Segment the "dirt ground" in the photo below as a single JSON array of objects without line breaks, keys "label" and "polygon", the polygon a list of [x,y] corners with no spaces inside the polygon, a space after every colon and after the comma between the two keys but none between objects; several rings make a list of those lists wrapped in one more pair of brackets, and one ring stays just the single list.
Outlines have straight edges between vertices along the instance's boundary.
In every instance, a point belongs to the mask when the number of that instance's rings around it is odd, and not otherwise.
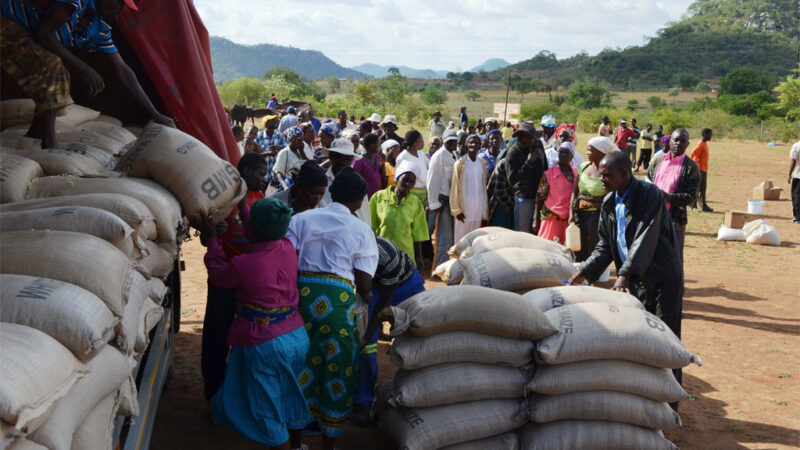
[{"label": "dirt ground", "polygon": [[[684,371],[684,387],[693,397],[679,405],[684,428],[665,432],[667,437],[684,449],[781,448],[800,448],[800,283],[800,225],[791,223],[791,208],[786,180],[789,146],[770,147],[754,142],[722,140],[712,142],[708,198],[714,213],[690,212],[686,244],[683,343],[703,359],[703,366],[689,366]],[[254,449],[260,446],[242,440],[230,428],[213,426],[203,392],[200,370],[200,348],[206,291],[206,276],[202,261],[204,249],[194,238],[182,247],[187,269],[183,276],[182,331],[177,335],[173,377],[162,395],[151,446],[155,449],[217,449],[221,448]],[[781,201],[766,202],[764,212],[767,220],[777,228],[783,242],[782,247],[765,247],[736,242],[717,242],[716,234],[726,209],[746,210],[753,187],[767,178],[786,190]],[[336,445],[341,449],[389,449],[390,444],[381,430],[350,427]],[[379,351],[381,381],[390,378],[394,371],[386,354],[389,343],[382,342]],[[321,448],[319,437],[306,438],[310,449]],[[428,288],[439,287],[440,283],[428,283]]]}]

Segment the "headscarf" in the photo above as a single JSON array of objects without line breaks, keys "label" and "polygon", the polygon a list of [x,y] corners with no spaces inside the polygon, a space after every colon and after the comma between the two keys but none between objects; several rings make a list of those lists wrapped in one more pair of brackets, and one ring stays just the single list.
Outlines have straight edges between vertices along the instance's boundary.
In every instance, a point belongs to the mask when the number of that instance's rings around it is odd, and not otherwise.
[{"label": "headscarf", "polygon": [[558,126],[554,135],[558,138],[564,130],[569,131],[572,137],[572,140],[575,144],[577,141],[577,137],[575,133],[576,128],[576,124],[570,124],[565,122]]},{"label": "headscarf", "polygon": [[558,150],[562,149],[560,148],[565,148],[569,150],[574,153],[574,145],[572,142],[568,141],[567,142],[563,142],[563,143],[559,145]]},{"label": "headscarf", "polygon": [[665,135],[660,139],[661,146],[665,148],[666,146],[669,142],[671,136],[669,135]]},{"label": "headscarf", "polygon": [[280,200],[273,198],[265,198],[257,201],[253,204],[250,210],[250,225],[255,232],[266,241],[272,241],[280,239],[284,237],[287,231],[293,210],[287,204]]},{"label": "headscarf", "polygon": [[353,136],[357,136],[358,132],[357,131],[352,129],[353,128],[348,128],[341,132],[341,138],[351,140]]},{"label": "headscarf", "polygon": [[429,146],[431,146],[435,141],[439,141],[441,144],[442,139],[440,137],[436,136],[431,136],[429,140]]},{"label": "headscarf", "polygon": [[388,139],[381,144],[381,149],[384,154],[388,156],[389,152],[390,149],[396,146],[400,145],[397,141],[392,139]]},{"label": "headscarf", "polygon": [[325,170],[320,167],[316,162],[310,160],[303,163],[293,184],[299,188],[310,187],[327,187],[328,182]]},{"label": "headscarf", "polygon": [[396,167],[394,180],[396,181],[404,174],[409,172],[414,174],[418,179],[420,174],[421,169],[417,163],[408,159],[405,159]]},{"label": "headscarf", "polygon": [[324,123],[326,124],[322,124],[320,128],[319,133],[325,133],[337,138],[339,134],[338,126],[333,125],[329,123]]},{"label": "headscarf", "polygon": [[331,194],[331,198],[334,202],[343,203],[348,203],[363,199],[367,192],[367,184],[363,177],[350,167],[346,167],[339,172],[334,179],[329,189]]},{"label": "headscarf", "polygon": [[501,131],[497,129],[493,129],[485,135],[485,139],[488,140],[491,135],[496,134],[500,136],[502,142],[502,133]]},{"label": "headscarf", "polygon": [[301,137],[305,134],[304,133],[303,129],[298,126],[294,126],[289,128],[284,132],[288,141],[290,141],[295,138],[297,137]]},{"label": "headscarf", "polygon": [[592,138],[588,141],[588,145],[594,148],[604,154],[607,154],[613,151],[619,151],[619,148],[607,137],[601,136],[597,136]]}]

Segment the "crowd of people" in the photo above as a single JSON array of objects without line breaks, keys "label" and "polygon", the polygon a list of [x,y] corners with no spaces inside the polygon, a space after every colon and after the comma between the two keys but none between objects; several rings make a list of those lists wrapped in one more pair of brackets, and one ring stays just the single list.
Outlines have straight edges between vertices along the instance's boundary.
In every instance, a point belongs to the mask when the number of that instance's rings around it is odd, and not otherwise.
[{"label": "crowd of people", "polygon": [[[688,156],[689,133],[683,128],[664,136],[663,128],[623,121],[612,131],[607,116],[582,153],[577,148],[576,124],[560,123],[551,114],[513,126],[488,117],[471,125],[462,107],[458,127],[436,111],[429,124],[428,136],[412,128],[401,137],[396,116],[375,114],[356,122],[341,110],[335,119],[316,120],[313,110],[288,108],[283,116],[264,116],[260,127],[232,127],[243,154],[238,166],[250,192],[223,224],[201,224],[202,240],[208,247],[209,290],[203,337],[203,375],[215,422],[228,424],[247,438],[280,449],[302,449],[302,432],[322,432],[325,449],[331,449],[347,424],[370,425],[375,419],[372,407],[377,376],[377,343],[383,310],[425,290],[426,260],[438,265],[449,260],[448,249],[470,232],[489,224],[532,234],[564,244],[566,228],[573,222],[580,228],[581,248],[574,256],[582,266],[571,282],[596,281],[613,260],[618,270],[614,289],[633,293],[679,336],[683,289],[682,257],[688,206],[709,209],[704,199],[711,130],[704,130],[699,146]],[[357,305],[369,305],[360,325]],[[642,180],[633,174],[644,168]]]}]

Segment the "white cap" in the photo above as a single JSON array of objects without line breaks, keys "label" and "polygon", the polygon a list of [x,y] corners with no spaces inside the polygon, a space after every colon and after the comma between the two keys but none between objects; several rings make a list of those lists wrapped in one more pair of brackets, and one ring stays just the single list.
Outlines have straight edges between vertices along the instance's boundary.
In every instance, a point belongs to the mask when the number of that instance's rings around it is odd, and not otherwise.
[{"label": "white cap", "polygon": [[397,146],[401,145],[397,141],[393,139],[388,139],[390,140],[387,140],[381,144],[381,150],[385,153],[390,149],[396,146]]},{"label": "white cap", "polygon": [[443,142],[447,142],[451,140],[458,140],[458,134],[453,130],[448,130],[443,133],[442,139],[443,137]]},{"label": "white cap", "polygon": [[376,113],[373,113],[367,120],[374,123],[379,123],[381,122],[381,118],[380,114]]},{"label": "white cap", "polygon": [[405,159],[400,162],[396,168],[395,173],[395,181],[397,181],[401,175],[410,172],[414,174],[418,179],[420,174],[421,169],[417,163],[408,159]]},{"label": "white cap", "polygon": [[390,123],[396,125],[398,124],[397,121],[396,117],[393,115],[386,115],[383,120],[382,122],[383,124]]},{"label": "white cap", "polygon": [[334,152],[346,156],[357,156],[354,152],[354,147],[352,143],[349,139],[339,138],[334,140],[329,151]]}]

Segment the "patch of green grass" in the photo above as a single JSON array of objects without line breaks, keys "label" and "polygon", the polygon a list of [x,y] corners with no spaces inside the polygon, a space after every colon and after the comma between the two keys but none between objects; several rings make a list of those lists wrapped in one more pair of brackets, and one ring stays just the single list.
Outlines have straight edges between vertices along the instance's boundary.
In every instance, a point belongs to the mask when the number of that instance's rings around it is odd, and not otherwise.
[{"label": "patch of green grass", "polygon": [[771,436],[766,434],[758,434],[757,437],[763,440],[772,438],[771,437]]},{"label": "patch of green grass", "polygon": [[197,311],[197,308],[189,308],[181,311],[181,314],[182,318],[189,318],[193,316]]},{"label": "patch of green grass", "polygon": [[773,400],[770,402],[777,404],[775,405],[784,406],[788,406],[789,404],[789,402],[784,400]]},{"label": "patch of green grass", "polygon": [[792,373],[788,371],[783,371],[779,373],[779,378],[788,378],[792,376]]}]

